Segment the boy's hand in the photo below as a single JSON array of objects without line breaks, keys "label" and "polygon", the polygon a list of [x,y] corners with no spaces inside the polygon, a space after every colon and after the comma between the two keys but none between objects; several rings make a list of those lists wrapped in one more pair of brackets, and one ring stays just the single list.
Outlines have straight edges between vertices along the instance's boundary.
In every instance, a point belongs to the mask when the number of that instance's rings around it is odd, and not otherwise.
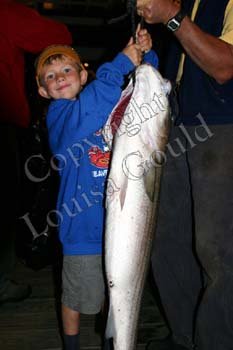
[{"label": "boy's hand", "polygon": [[151,36],[146,29],[140,29],[140,25],[139,24],[137,31],[136,36],[137,34],[137,43],[139,44],[142,51],[143,52],[147,52],[151,50],[152,46],[152,41]]},{"label": "boy's hand", "polygon": [[130,38],[130,40],[127,45],[123,50],[122,52],[127,56],[129,57],[129,58],[133,63],[136,66],[140,65],[140,64],[142,60],[142,51],[140,45],[136,43],[134,43],[133,38]]}]

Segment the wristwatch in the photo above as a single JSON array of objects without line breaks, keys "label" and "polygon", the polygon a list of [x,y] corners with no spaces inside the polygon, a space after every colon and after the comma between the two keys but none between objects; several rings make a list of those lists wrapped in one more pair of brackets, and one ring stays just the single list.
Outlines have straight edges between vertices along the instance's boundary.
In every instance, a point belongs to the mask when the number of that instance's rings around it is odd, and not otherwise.
[{"label": "wristwatch", "polygon": [[176,15],[167,22],[166,26],[170,31],[175,32],[180,26],[182,21],[187,14],[184,11],[180,10]]}]

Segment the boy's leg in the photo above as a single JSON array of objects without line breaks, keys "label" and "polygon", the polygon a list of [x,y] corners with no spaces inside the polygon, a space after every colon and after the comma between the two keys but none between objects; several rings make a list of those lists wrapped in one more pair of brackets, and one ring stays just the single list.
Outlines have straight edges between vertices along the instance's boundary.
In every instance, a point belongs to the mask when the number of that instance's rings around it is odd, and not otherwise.
[{"label": "boy's leg", "polygon": [[65,350],[79,350],[80,346],[79,345],[79,333],[80,317],[80,313],[76,311],[71,309],[63,304],[62,305],[62,318],[64,337],[64,342]]},{"label": "boy's leg", "polygon": [[79,333],[80,317],[80,313],[77,311],[71,309],[63,304],[62,305],[62,318],[63,328],[64,334],[71,335],[75,335]]},{"label": "boy's leg", "polygon": [[62,315],[64,334],[65,350],[75,350],[79,349],[78,345],[80,317],[80,314],[96,314],[100,312],[102,307],[105,295],[105,288],[103,276],[102,258],[101,255],[80,256],[64,256],[63,262],[62,281],[63,292],[62,293]]}]

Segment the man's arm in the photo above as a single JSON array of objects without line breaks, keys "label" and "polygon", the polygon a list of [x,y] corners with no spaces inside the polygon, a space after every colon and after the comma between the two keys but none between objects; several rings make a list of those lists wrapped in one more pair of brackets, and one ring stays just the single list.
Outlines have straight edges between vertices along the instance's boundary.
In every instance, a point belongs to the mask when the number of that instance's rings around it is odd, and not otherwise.
[{"label": "man's arm", "polygon": [[[204,32],[186,16],[183,20],[179,29],[174,34],[180,42],[186,52],[198,66],[215,79],[218,83],[222,84],[233,78],[233,45],[230,44],[222,40]],[[137,6],[139,14],[143,16],[148,23],[161,23],[166,24],[170,18],[174,17],[179,12],[179,5],[171,0],[137,0]]]}]

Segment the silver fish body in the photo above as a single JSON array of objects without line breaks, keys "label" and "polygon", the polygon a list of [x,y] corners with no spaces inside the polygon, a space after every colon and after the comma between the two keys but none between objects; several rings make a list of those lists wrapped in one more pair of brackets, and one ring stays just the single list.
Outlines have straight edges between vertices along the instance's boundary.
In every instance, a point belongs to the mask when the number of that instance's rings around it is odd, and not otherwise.
[{"label": "silver fish body", "polygon": [[166,160],[164,153],[169,131],[169,104],[167,96],[170,90],[170,83],[164,80],[158,71],[148,64],[144,64],[136,68],[135,79],[131,79],[128,86],[123,92],[120,100],[112,112],[104,129],[104,135],[112,150],[112,156],[106,194],[105,258],[105,265],[109,294],[109,311],[106,330],[106,338],[113,338],[114,350],[134,350],[136,347],[138,319],[143,288],[149,260],[152,242],[154,233],[162,163]]}]

